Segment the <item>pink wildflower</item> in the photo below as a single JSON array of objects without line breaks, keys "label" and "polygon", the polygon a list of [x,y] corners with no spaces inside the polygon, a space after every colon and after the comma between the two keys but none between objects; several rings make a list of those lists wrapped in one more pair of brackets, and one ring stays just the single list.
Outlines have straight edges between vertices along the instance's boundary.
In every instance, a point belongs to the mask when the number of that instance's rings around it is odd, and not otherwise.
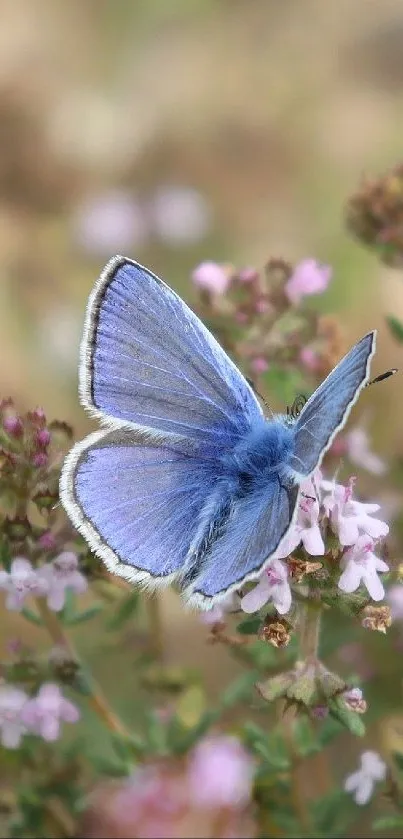
[{"label": "pink wildflower", "polygon": [[250,801],[254,766],[253,760],[236,738],[227,736],[208,737],[196,745],[189,758],[188,779],[191,799],[196,806],[205,807],[240,807],[245,805]]},{"label": "pink wildflower", "polygon": [[347,593],[351,593],[357,590],[362,582],[371,598],[375,601],[379,601],[383,599],[385,594],[384,588],[381,581],[378,576],[378,572],[387,572],[389,569],[385,562],[377,557],[374,553],[374,542],[366,535],[360,535],[357,540],[356,543],[345,552],[340,563],[343,569],[338,585],[341,590]]},{"label": "pink wildflower", "polygon": [[80,572],[78,566],[78,557],[72,552],[66,551],[61,553],[50,563],[44,565],[38,570],[38,574],[42,580],[46,583],[47,589],[47,602],[49,607],[54,611],[60,611],[64,606],[66,590],[69,589],[79,594],[86,592],[88,586],[86,578]]},{"label": "pink wildflower", "polygon": [[195,285],[202,289],[217,295],[224,294],[228,287],[230,282],[230,277],[229,273],[223,266],[211,261],[207,261],[199,264],[192,273],[192,280]]},{"label": "pink wildflower", "polygon": [[292,599],[290,587],[288,581],[288,570],[286,564],[279,559],[274,558],[267,569],[265,569],[257,584],[252,590],[242,597],[241,602],[241,607],[244,612],[249,613],[253,613],[258,611],[269,601],[271,601],[279,614],[285,614],[290,611]]},{"label": "pink wildflower", "polygon": [[52,742],[58,739],[60,732],[60,728],[61,722],[76,723],[80,716],[79,712],[75,705],[64,698],[57,684],[47,683],[42,685],[36,697],[28,700],[24,705],[21,712],[21,717],[26,727],[32,732],[41,736],[44,740]]},{"label": "pink wildflower", "polygon": [[47,587],[45,581],[41,579],[38,573],[32,566],[30,561],[21,557],[17,557],[12,561],[10,572],[0,571],[0,589],[7,591],[6,604],[6,609],[13,611],[22,611],[26,597],[33,595],[42,595],[46,593]]},{"label": "pink wildflower", "polygon": [[308,295],[320,293],[326,290],[331,279],[332,270],[329,266],[321,265],[314,259],[307,259],[300,262],[296,267],[292,275],[285,285],[285,292],[288,298],[293,305],[299,305],[302,299]]}]

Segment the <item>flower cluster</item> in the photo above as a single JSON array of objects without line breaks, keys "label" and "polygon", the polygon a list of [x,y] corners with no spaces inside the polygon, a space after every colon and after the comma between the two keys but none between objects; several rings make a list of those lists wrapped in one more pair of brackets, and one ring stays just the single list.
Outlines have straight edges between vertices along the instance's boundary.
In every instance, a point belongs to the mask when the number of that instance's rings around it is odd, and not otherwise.
[{"label": "flower cluster", "polygon": [[84,593],[87,589],[87,580],[78,569],[78,558],[73,552],[65,551],[56,556],[54,560],[41,566],[34,568],[29,560],[19,556],[13,560],[9,572],[0,571],[0,589],[7,591],[6,602],[6,608],[15,611],[22,611],[25,600],[30,595],[46,597],[49,608],[55,611],[60,611],[64,606],[66,591],[69,589],[77,593]]},{"label": "flower cluster", "polygon": [[80,716],[77,707],[63,696],[58,685],[51,683],[44,683],[35,697],[29,697],[24,690],[8,684],[0,685],[0,742],[4,747],[12,749],[18,748],[24,734],[34,734],[41,737],[46,741],[53,742],[59,738],[61,722],[76,723]]},{"label": "flower cluster", "polygon": [[366,180],[358,190],[349,200],[346,210],[346,220],[347,226],[351,233],[365,245],[374,248],[383,262],[394,267],[401,267],[403,260],[403,165],[401,164],[377,179]]},{"label": "flower cluster", "polygon": [[[363,585],[371,599],[377,602],[384,598],[385,593],[380,574],[389,571],[388,565],[374,553],[377,545],[389,532],[388,524],[372,516],[380,509],[378,504],[364,503],[354,498],[355,478],[351,478],[346,486],[324,479],[319,469],[316,474],[302,485],[298,510],[294,523],[255,586],[246,593],[239,592],[237,597],[241,609],[247,613],[258,612],[267,602],[271,603],[281,616],[289,613],[292,606],[292,583],[300,581],[298,577],[298,561],[294,556],[299,552],[303,570],[325,574],[325,581],[329,584],[329,575],[337,571],[337,588],[347,594],[353,593]],[[213,624],[223,619],[226,611],[230,611],[237,604],[232,595],[205,615],[204,621]],[[323,557],[323,562],[309,565],[305,560],[307,556]],[[327,557],[329,561],[329,569],[325,568]],[[332,545],[327,548],[328,541]]]},{"label": "flower cluster", "polygon": [[[292,362],[304,372],[327,373],[333,365],[335,355],[340,356],[340,333],[337,332],[336,347],[334,330],[327,328],[325,319],[301,308],[305,298],[325,291],[331,280],[331,268],[312,259],[304,259],[294,267],[282,260],[271,260],[262,272],[250,267],[237,270],[232,266],[206,261],[197,266],[192,273],[192,280],[200,295],[201,314],[213,321],[213,328],[223,344],[242,361],[252,378],[259,377],[274,366],[280,365],[287,370]],[[231,335],[231,344],[227,343],[229,318],[231,318],[236,344]]]},{"label": "flower cluster", "polygon": [[161,837],[202,835],[208,837],[248,837],[254,835],[254,824],[251,806],[252,784],[255,767],[254,761],[237,738],[223,735],[213,735],[201,740],[189,753],[184,761],[168,761],[157,763],[138,769],[120,785],[108,788],[105,784],[95,792],[89,809],[84,817],[80,835],[85,837],[102,835],[136,837]]}]

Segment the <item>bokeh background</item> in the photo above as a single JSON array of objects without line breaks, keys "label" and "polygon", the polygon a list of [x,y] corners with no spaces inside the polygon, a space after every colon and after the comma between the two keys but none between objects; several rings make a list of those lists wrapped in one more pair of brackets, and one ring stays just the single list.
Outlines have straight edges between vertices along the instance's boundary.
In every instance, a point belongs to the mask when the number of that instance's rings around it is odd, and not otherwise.
[{"label": "bokeh background", "polygon": [[[365,175],[377,174],[401,161],[403,128],[403,4],[395,0],[169,0],[2,0],[0,11],[0,394],[13,396],[22,410],[40,403],[48,415],[71,421],[79,437],[92,427],[79,405],[77,394],[78,349],[87,297],[104,263],[117,251],[148,265],[192,303],[191,269],[203,258],[259,268],[270,256],[295,261],[311,256],[334,266],[334,280],[320,304],[326,312],[339,313],[348,344],[374,326],[381,330],[375,372],[403,364],[402,350],[390,336],[383,320],[388,312],[403,318],[403,285],[401,272],[383,266],[347,234],[344,224],[344,204]],[[235,667],[223,650],[206,646],[206,631],[192,614],[185,616],[173,594],[163,594],[165,657],[174,665],[201,665],[212,693],[219,691]],[[354,416],[364,415],[376,450],[388,459],[403,453],[401,380],[372,390]],[[95,630],[80,641],[117,703],[129,713],[135,701],[135,672],[123,666],[127,650],[108,653],[107,673],[103,645]]]}]

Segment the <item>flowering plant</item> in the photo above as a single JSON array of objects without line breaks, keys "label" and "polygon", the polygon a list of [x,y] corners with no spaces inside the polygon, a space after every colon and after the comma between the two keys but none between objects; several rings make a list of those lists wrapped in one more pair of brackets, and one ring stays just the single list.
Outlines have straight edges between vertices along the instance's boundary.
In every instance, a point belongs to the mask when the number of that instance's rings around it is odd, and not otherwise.
[{"label": "flowering plant", "polygon": [[[328,753],[338,739],[365,735],[364,719],[369,705],[366,688],[357,677],[338,674],[336,651],[349,651],[341,635],[386,633],[394,616],[402,609],[402,585],[387,548],[389,526],[381,516],[380,505],[360,496],[360,481],[353,476],[344,481],[334,475],[341,453],[353,464],[379,476],[388,468],[370,449],[368,437],[360,426],[345,433],[333,446],[323,466],[302,485],[297,516],[289,534],[258,581],[246,585],[199,618],[209,645],[224,645],[242,671],[212,704],[198,675],[165,664],[159,599],[140,594],[106,572],[66,519],[58,502],[60,467],[73,434],[65,422],[48,422],[42,409],[20,414],[10,399],[0,405],[1,474],[0,587],[14,629],[23,621],[32,629],[32,641],[11,636],[1,666],[0,701],[0,737],[8,781],[1,803],[10,836],[109,836],[124,837],[348,835],[360,807],[367,805],[379,785],[387,795],[387,814],[377,823],[400,829],[403,820],[399,756],[364,749],[357,772],[353,759],[331,780]],[[260,391],[286,400],[328,373],[342,352],[342,334],[337,322],[308,308],[306,298],[324,291],[332,278],[330,269],[309,258],[295,266],[273,259],[262,272],[204,262],[192,272],[199,312]],[[142,705],[140,727],[122,720],[71,643],[73,630],[90,623],[122,637],[129,624],[141,628],[143,644],[136,661],[139,678],[136,698]],[[96,717],[102,722],[103,746],[94,751],[94,735],[82,738],[86,719]],[[306,783],[308,761],[316,783]],[[51,645],[42,646],[45,630]]]}]

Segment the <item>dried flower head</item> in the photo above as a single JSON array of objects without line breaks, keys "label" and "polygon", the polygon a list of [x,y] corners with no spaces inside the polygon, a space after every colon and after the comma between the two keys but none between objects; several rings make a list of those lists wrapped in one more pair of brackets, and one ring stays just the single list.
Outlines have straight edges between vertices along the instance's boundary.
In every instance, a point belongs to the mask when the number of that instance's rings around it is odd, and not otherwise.
[{"label": "dried flower head", "polygon": [[391,626],[392,621],[391,610],[389,606],[377,606],[367,605],[362,613],[362,626],[368,629],[386,634],[387,629]]},{"label": "dried flower head", "polygon": [[260,629],[258,635],[259,638],[269,643],[276,648],[282,648],[288,646],[291,638],[291,625],[284,619],[267,617]]}]

